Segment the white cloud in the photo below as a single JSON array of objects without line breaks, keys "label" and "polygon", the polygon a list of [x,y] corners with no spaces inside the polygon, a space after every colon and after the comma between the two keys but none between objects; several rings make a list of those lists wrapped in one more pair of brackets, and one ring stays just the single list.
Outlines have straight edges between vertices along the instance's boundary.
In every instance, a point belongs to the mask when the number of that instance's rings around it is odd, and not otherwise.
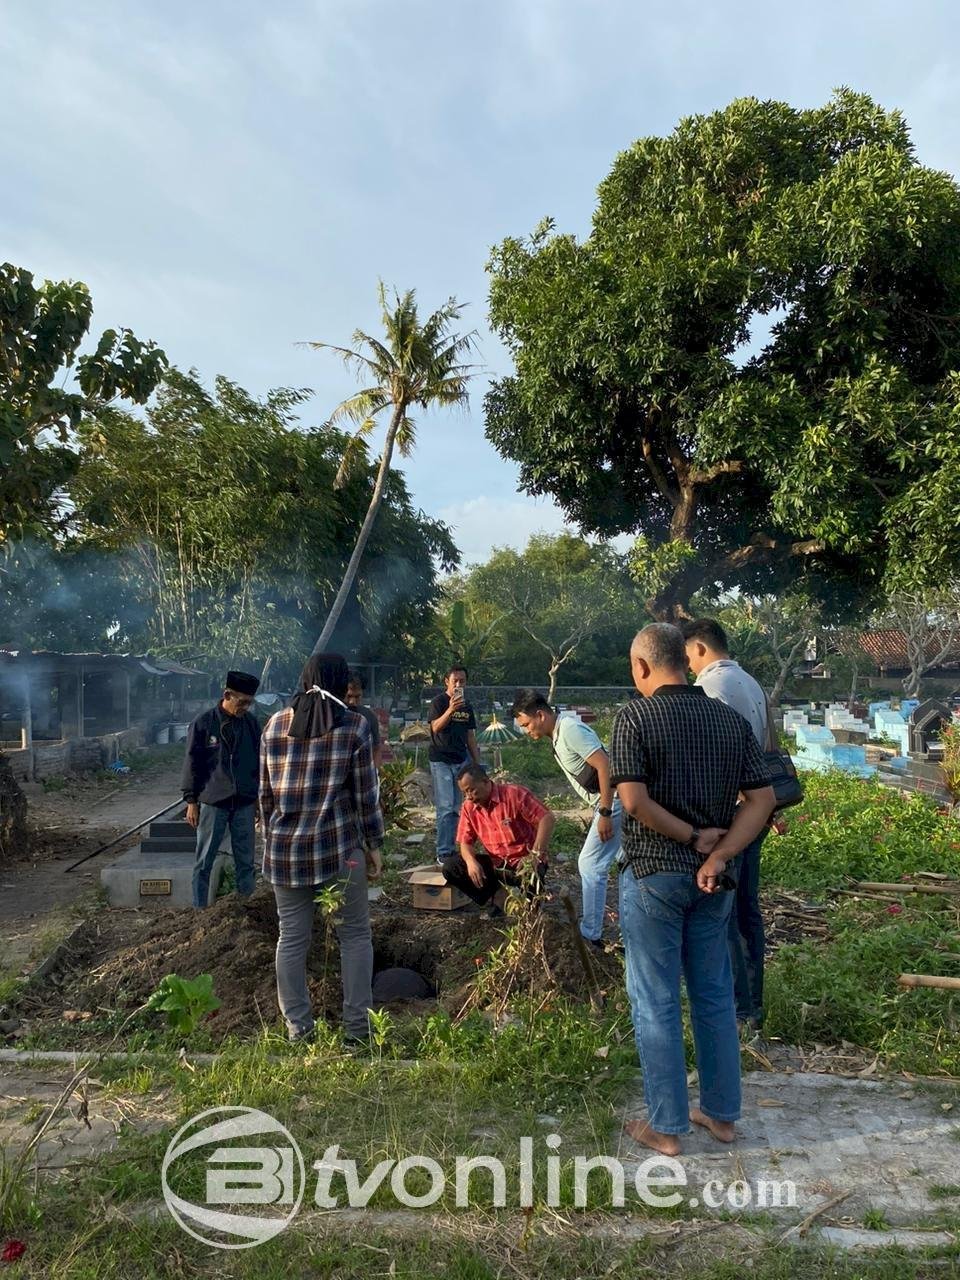
[{"label": "white cloud", "polygon": [[567,529],[577,532],[565,519],[561,511],[552,502],[541,502],[520,497],[500,498],[480,496],[440,509],[439,518],[451,526],[455,541],[461,550],[465,566],[486,560],[494,547],[507,546],[522,550],[532,534],[543,532],[555,535]]}]

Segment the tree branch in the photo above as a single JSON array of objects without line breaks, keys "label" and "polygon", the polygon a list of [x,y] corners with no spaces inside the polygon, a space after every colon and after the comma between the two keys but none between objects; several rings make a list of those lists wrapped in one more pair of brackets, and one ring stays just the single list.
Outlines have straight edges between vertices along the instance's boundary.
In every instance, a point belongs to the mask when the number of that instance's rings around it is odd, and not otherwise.
[{"label": "tree branch", "polygon": [[672,487],[660,462],[655,456],[652,442],[648,436],[644,435],[641,439],[641,445],[644,459],[656,487],[663,497],[674,507],[680,503],[680,492]]},{"label": "tree branch", "polygon": [[690,469],[688,475],[688,482],[692,485],[706,485],[722,474],[734,474],[742,472],[744,465],[742,461],[736,460],[731,460],[715,464],[705,469]]},{"label": "tree branch", "polygon": [[794,542],[783,548],[777,540],[762,532],[757,532],[749,543],[730,552],[715,564],[717,568],[739,568],[762,555],[784,548],[789,555],[803,556],[817,554],[828,549],[826,544],[820,540],[814,539]]}]

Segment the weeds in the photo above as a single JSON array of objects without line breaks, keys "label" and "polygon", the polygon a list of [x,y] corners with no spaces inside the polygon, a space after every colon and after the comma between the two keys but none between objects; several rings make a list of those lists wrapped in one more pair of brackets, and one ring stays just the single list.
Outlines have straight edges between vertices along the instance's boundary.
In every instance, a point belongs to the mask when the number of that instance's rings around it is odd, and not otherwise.
[{"label": "weeds", "polygon": [[900,972],[942,972],[960,975],[960,938],[954,936],[958,923],[957,908],[950,904],[908,903],[899,914],[891,915],[883,904],[850,900],[837,907],[830,921],[835,936],[780,947],[766,971],[766,1031],[790,1043],[803,1044],[819,1041],[835,1044],[844,1039],[878,1054],[888,1064],[923,1073],[936,1069],[960,1075],[960,1052],[955,1031],[960,1017],[960,992],[926,990],[906,991],[896,985]]},{"label": "weeds", "polygon": [[788,830],[784,836],[770,837],[764,843],[762,856],[763,882],[821,892],[831,887],[841,887],[848,879],[890,881],[921,871],[960,875],[960,821],[938,812],[931,800],[917,794],[904,797],[872,780],[864,780],[833,771],[804,774],[805,802],[787,814]]}]

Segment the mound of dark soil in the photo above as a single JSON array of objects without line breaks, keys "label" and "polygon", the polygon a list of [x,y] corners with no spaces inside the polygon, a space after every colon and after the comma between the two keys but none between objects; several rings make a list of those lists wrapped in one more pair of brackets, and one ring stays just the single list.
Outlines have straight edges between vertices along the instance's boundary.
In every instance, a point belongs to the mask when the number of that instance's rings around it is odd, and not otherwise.
[{"label": "mound of dark soil", "polygon": [[[228,895],[202,914],[191,909],[148,916],[140,912],[105,913],[91,923],[87,938],[79,940],[70,962],[38,996],[36,1012],[42,1017],[57,1017],[62,1010],[132,1010],[145,1001],[169,972],[186,978],[210,972],[221,1007],[208,1026],[217,1039],[230,1033],[249,1034],[277,1023],[274,957],[278,927],[272,893],[263,887],[245,904]],[[371,909],[376,971],[399,965],[417,971],[436,989],[439,1005],[455,1013],[462,1007],[491,951],[505,942],[504,923],[479,914],[418,912],[400,904],[376,903]],[[539,959],[526,965],[513,990],[535,994],[555,989],[582,999],[589,993],[569,923],[545,913],[543,943],[546,965]],[[324,925],[318,914],[308,968],[314,1010],[336,1021],[340,1012],[339,952],[335,936],[326,947]],[[621,982],[622,966],[618,955],[590,953],[601,986],[608,991]],[[423,1012],[426,1002],[418,1002],[408,1012]]]}]

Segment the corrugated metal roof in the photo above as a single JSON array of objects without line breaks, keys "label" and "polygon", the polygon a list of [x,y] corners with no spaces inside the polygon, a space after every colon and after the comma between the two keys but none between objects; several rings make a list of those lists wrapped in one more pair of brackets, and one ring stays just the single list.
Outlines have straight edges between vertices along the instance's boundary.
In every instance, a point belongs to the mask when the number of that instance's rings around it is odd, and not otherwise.
[{"label": "corrugated metal roof", "polygon": [[21,650],[10,647],[0,647],[0,661],[9,664],[25,661],[53,662],[67,660],[72,664],[79,664],[138,667],[154,675],[176,675],[186,677],[204,676],[206,673],[171,660],[149,655],[121,654],[105,654],[93,652],[82,652],[68,653],[45,650]]}]

